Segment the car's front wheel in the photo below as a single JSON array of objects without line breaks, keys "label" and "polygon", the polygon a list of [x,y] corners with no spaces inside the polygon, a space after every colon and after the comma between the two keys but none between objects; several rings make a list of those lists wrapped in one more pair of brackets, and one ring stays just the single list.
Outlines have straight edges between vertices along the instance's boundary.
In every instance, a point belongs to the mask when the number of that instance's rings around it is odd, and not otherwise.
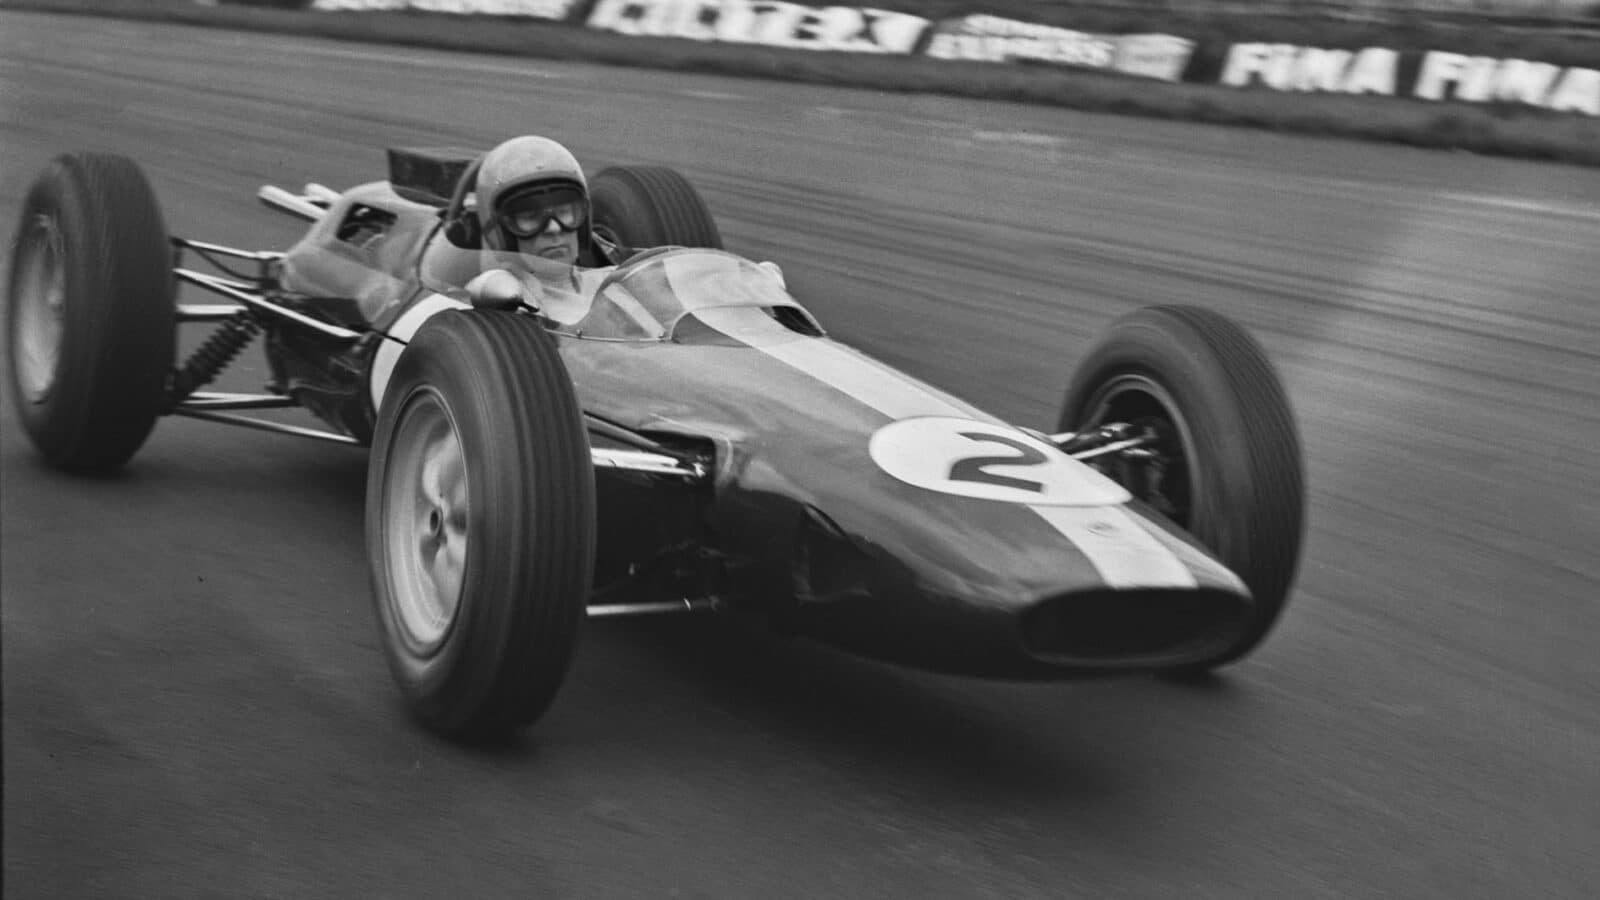
[{"label": "car's front wheel", "polygon": [[1266,636],[1284,611],[1297,567],[1304,524],[1304,481],[1302,453],[1294,418],[1282,383],[1259,343],[1240,326],[1216,312],[1188,306],[1160,306],[1141,309],[1118,320],[1073,373],[1057,430],[1085,433],[1115,423],[1131,425],[1134,433],[1154,437],[1136,458],[1102,456],[1093,464],[1128,488],[1133,495],[1186,530],[1243,580],[1253,596],[1252,614],[1233,643],[1186,671],[1201,671],[1225,665],[1250,653]]},{"label": "car's front wheel", "polygon": [[384,396],[374,439],[367,491],[366,532],[376,611],[388,664],[413,714],[426,726],[448,736],[472,739],[504,736],[534,722],[551,703],[570,665],[590,590],[595,549],[595,493],[589,443],[572,385],[552,339],[534,318],[519,313],[476,310],[441,312],[423,325],[400,358]]}]

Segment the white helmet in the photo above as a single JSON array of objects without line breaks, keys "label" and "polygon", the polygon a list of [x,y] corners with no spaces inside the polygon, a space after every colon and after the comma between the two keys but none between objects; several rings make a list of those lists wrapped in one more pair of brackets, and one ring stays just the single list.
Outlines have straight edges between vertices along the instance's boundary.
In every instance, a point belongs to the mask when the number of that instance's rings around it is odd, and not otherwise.
[{"label": "white helmet", "polygon": [[[475,188],[477,208],[486,246],[498,249],[509,249],[515,246],[500,226],[498,215],[503,201],[530,186],[564,182],[576,187],[587,204],[588,194],[587,180],[576,158],[563,146],[554,140],[537,136],[522,136],[505,141],[485,154],[479,169]],[[586,217],[579,234],[580,248],[588,248],[590,231]]]}]

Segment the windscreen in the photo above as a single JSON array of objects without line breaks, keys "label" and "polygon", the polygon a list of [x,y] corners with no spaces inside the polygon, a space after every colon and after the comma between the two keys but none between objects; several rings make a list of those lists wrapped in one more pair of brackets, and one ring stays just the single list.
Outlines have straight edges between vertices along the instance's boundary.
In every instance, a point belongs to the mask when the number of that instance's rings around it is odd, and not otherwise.
[{"label": "windscreen", "polygon": [[[732,320],[733,313],[711,311],[756,310],[766,313],[760,319],[790,333],[817,335],[822,331],[784,288],[781,278],[773,271],[735,255],[715,250],[664,248],[639,255],[618,268],[599,287],[588,315],[575,326],[580,336],[626,340],[685,340],[700,329],[679,329],[687,318]],[[747,314],[737,318],[751,322]]]}]

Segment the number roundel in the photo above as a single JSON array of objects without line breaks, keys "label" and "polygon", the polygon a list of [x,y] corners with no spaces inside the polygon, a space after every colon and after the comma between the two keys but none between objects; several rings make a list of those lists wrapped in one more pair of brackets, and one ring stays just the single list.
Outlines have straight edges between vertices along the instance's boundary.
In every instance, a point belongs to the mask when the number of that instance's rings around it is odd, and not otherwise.
[{"label": "number roundel", "polygon": [[1048,442],[1008,426],[950,417],[924,417],[896,421],[878,430],[869,441],[869,455],[881,470],[902,481],[931,491],[992,500],[1035,505],[1070,505],[1099,506],[1126,503],[1131,497],[1120,485],[1067,455]]}]

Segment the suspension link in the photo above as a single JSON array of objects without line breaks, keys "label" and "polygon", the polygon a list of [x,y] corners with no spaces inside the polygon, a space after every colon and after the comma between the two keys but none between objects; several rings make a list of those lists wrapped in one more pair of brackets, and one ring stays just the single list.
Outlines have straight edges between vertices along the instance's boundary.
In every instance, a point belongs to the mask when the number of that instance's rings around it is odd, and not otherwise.
[{"label": "suspension link", "polygon": [[224,320],[210,336],[194,351],[183,365],[172,373],[169,383],[168,409],[175,408],[201,387],[211,383],[263,330],[250,310],[243,310]]}]

